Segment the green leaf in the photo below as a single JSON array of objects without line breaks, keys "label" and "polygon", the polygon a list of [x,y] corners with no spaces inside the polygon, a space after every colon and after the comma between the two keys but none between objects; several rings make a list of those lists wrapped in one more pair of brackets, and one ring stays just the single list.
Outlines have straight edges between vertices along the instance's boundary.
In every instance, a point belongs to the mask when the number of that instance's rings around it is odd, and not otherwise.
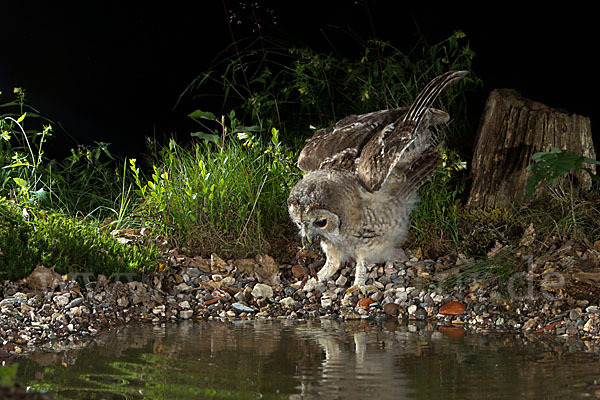
[{"label": "green leaf", "polygon": [[200,139],[218,144],[220,139],[219,135],[213,134],[209,134],[202,132],[194,132],[189,134],[191,135],[191,136],[200,138]]},{"label": "green leaf", "polygon": [[30,167],[32,165],[28,162],[23,162],[19,161],[3,167],[4,168],[12,168],[24,166],[26,167]]},{"label": "green leaf", "polygon": [[24,188],[24,189],[28,187],[28,182],[25,180],[21,178],[13,177],[14,182],[22,188]]},{"label": "green leaf", "polygon": [[210,112],[207,112],[199,110],[196,110],[189,114],[188,115],[189,117],[194,118],[198,118],[216,121],[217,120],[214,114]]}]

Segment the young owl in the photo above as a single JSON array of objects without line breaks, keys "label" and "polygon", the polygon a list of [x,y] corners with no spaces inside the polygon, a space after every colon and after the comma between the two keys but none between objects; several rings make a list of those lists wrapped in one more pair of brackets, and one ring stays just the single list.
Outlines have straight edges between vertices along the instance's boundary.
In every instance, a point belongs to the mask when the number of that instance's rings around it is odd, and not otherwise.
[{"label": "young owl", "polygon": [[303,238],[310,242],[318,239],[326,256],[326,263],[318,273],[318,281],[325,284],[343,263],[354,261],[356,265],[354,286],[365,287],[367,265],[397,259],[409,228],[410,214],[418,201],[416,191],[433,174],[440,162],[439,149],[436,145],[437,139],[428,127],[449,121],[449,116],[446,112],[430,107],[439,94],[466,75],[467,71],[450,71],[433,79],[417,97],[410,107],[378,111],[361,115],[351,115],[339,121],[333,126],[317,131],[301,151],[298,161],[299,168],[307,172],[299,183],[293,188],[287,201],[290,217],[297,225]]}]

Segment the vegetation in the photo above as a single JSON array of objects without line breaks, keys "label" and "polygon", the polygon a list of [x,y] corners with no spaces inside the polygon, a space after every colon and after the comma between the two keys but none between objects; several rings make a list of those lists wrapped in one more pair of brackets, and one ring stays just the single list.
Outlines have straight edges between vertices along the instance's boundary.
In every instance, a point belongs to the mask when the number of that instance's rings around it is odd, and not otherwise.
[{"label": "vegetation", "polygon": [[186,146],[172,138],[165,144],[148,141],[148,160],[115,160],[105,143],[77,147],[63,160],[49,160],[44,153],[44,143],[54,135],[53,123],[27,104],[24,90],[14,89],[15,100],[0,104],[0,228],[0,275],[11,280],[27,275],[36,265],[55,266],[59,273],[82,270],[108,274],[118,271],[140,271],[152,269],[159,253],[154,246],[121,245],[108,232],[122,227],[145,227],[155,236],[165,237],[170,245],[192,254],[207,255],[213,252],[228,258],[267,252],[279,257],[289,254],[289,243],[296,238],[287,215],[285,201],[292,186],[302,177],[295,165],[297,153],[313,130],[330,124],[346,115],[408,104],[431,78],[449,69],[465,69],[472,72],[456,89],[445,92],[442,101],[454,119],[440,133],[446,138],[442,162],[432,179],[418,191],[422,202],[413,214],[409,247],[420,249],[426,257],[458,252],[480,259],[474,271],[505,263],[488,262],[487,254],[496,245],[514,246],[533,222],[539,241],[575,238],[591,241],[600,235],[598,192],[578,193],[573,187],[551,186],[556,178],[599,162],[557,150],[533,156],[531,192],[541,183],[551,188],[547,201],[536,200],[526,209],[467,210],[462,206],[467,184],[467,154],[460,144],[474,132],[468,121],[467,95],[481,82],[472,71],[473,52],[463,32],[456,32],[447,39],[432,46],[422,40],[406,53],[385,42],[356,40],[358,49],[353,57],[344,57],[333,51],[325,53],[265,39],[236,43],[211,69],[194,80],[180,97],[199,103],[210,99],[211,111],[195,110],[188,115],[200,126]]},{"label": "vegetation", "polygon": [[225,256],[249,254],[273,249],[276,239],[293,233],[287,232],[288,223],[286,199],[291,187],[298,179],[299,173],[295,166],[295,155],[281,144],[277,128],[271,128],[271,137],[267,140],[255,135],[256,127],[247,127],[240,125],[233,112],[219,120],[211,114],[197,111],[190,116],[217,125],[211,133],[194,133],[201,141],[193,143],[189,148],[183,148],[172,140],[164,147],[155,146],[151,178],[144,180],[134,158],[128,161],[137,186],[137,193],[141,199],[136,212],[144,223],[169,238],[173,245],[187,248],[189,253],[208,254],[215,252]]},{"label": "vegetation", "polygon": [[[211,104],[223,104],[220,113],[227,113],[228,108],[239,110],[240,119],[258,127],[259,131],[268,133],[272,127],[278,128],[287,144],[310,136],[309,126],[316,128],[325,127],[350,114],[359,114],[381,109],[406,106],[433,77],[451,69],[463,69],[472,71],[472,61],[475,55],[462,31],[457,31],[444,41],[431,46],[423,38],[407,53],[386,42],[373,40],[365,41],[352,36],[357,48],[354,58],[338,55],[333,45],[330,53],[319,52],[263,37],[258,41],[248,38],[232,45],[216,63],[213,68],[197,77],[180,97],[190,96],[197,101],[209,100]],[[467,93],[475,88],[481,81],[472,73],[459,83],[459,89],[443,93],[441,102],[449,107],[449,111],[453,118],[453,138],[467,135]]]},{"label": "vegetation", "polygon": [[[0,279],[17,279],[26,276],[38,265],[53,267],[60,273],[80,271],[109,274],[116,272],[140,272],[151,269],[159,254],[155,246],[123,245],[110,235],[107,225],[101,229],[101,218],[109,216],[116,217],[117,224],[122,223],[128,203],[122,200],[128,196],[124,186],[115,185],[120,179],[110,161],[100,161],[103,154],[112,159],[104,143],[99,143],[93,148],[80,147],[62,162],[45,159],[43,145],[52,135],[52,126],[34,109],[25,104],[25,92],[18,88],[14,91],[16,100],[1,105],[6,112],[0,116],[0,158],[4,166],[0,171]],[[26,122],[30,122],[40,129],[25,129]],[[114,208],[112,204],[119,204],[119,209]]]},{"label": "vegetation", "polygon": [[24,216],[22,209],[8,203],[1,203],[0,208],[0,279],[17,279],[28,275],[38,265],[54,267],[56,272],[63,274],[74,272],[88,272],[110,275],[116,272],[140,272],[152,270],[153,262],[159,255],[156,246],[125,245],[119,242],[107,231],[98,229],[98,224],[92,221],[71,217],[61,214],[39,214],[35,222],[28,222]]}]

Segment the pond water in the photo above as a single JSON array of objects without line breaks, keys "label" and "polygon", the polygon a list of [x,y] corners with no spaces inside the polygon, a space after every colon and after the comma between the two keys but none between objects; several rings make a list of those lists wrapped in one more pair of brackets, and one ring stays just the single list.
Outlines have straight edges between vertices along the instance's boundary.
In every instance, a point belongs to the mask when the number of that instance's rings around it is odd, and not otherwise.
[{"label": "pond water", "polygon": [[548,337],[537,335],[531,340],[512,334],[474,334],[456,328],[431,325],[404,325],[393,322],[382,324],[330,321],[299,322],[289,321],[253,321],[235,323],[213,322],[192,322],[161,326],[133,326],[109,332],[80,348],[59,352],[37,352],[18,359],[17,384],[50,393],[57,399],[326,399],[481,399],[558,399],[588,397],[600,397],[600,359],[598,355],[584,352],[576,345],[558,344]]}]

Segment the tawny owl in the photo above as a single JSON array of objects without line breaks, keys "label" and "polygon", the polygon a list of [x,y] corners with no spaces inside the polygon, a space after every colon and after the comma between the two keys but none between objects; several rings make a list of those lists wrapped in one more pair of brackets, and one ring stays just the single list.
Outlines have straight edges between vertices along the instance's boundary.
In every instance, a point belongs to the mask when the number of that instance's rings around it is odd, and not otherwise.
[{"label": "tawny owl", "polygon": [[299,183],[293,188],[287,201],[290,217],[297,224],[301,235],[310,242],[319,239],[327,261],[317,275],[320,283],[325,283],[343,263],[355,261],[356,265],[354,286],[364,287],[368,265],[397,259],[409,228],[411,212],[418,201],[416,191],[435,171],[441,160],[436,136],[427,128],[449,121],[449,116],[446,112],[430,107],[439,94],[466,75],[467,71],[450,71],[433,79],[417,97],[410,107],[378,111],[361,115],[351,115],[339,121],[333,126],[317,131],[301,151],[298,161],[299,168],[307,172]]}]

